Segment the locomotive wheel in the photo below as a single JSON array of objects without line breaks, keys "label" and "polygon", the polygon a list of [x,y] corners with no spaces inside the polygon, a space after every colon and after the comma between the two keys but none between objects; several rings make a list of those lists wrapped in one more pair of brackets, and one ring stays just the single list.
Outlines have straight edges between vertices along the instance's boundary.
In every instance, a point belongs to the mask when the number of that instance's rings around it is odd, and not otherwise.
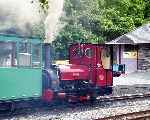
[{"label": "locomotive wheel", "polygon": [[52,102],[53,98],[54,98],[54,94],[52,90],[50,89],[48,89],[44,91],[43,94],[43,99],[48,102]]},{"label": "locomotive wheel", "polygon": [[86,102],[90,100],[91,99],[91,95],[88,94],[84,96],[80,96],[79,98],[80,102]]},{"label": "locomotive wheel", "polygon": [[79,102],[78,97],[76,96],[70,96],[67,98],[69,103],[75,103]]},{"label": "locomotive wheel", "polygon": [[16,111],[15,110],[16,106],[15,103],[11,102],[13,103],[10,103],[10,112]]},{"label": "locomotive wheel", "polygon": [[98,94],[92,93],[90,97],[90,102],[93,103],[96,101],[97,95]]},{"label": "locomotive wheel", "polygon": [[10,109],[10,105],[7,103],[3,103],[1,104],[0,105],[0,111],[8,111]]},{"label": "locomotive wheel", "polygon": [[107,89],[106,87],[106,93],[104,94],[108,95],[112,94],[113,88],[112,87],[108,87]]},{"label": "locomotive wheel", "polygon": [[16,107],[15,103],[11,103],[13,102],[9,103],[4,103],[0,104],[0,114],[4,114],[2,113],[6,114],[10,114],[14,112]]}]

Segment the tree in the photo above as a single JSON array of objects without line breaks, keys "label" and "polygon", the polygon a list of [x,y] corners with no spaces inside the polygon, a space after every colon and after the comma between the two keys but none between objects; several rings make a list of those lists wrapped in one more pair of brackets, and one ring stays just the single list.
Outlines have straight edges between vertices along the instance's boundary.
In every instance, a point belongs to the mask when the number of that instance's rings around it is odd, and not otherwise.
[{"label": "tree", "polygon": [[150,23],[150,1],[148,0],[144,0],[145,4],[144,14],[144,18],[143,23],[145,24],[146,23]]},{"label": "tree", "polygon": [[47,12],[49,6],[48,5],[48,0],[39,0],[40,4],[40,5],[45,13]]},{"label": "tree", "polygon": [[65,17],[62,18],[62,19],[66,24],[64,28],[59,34],[57,38],[53,43],[56,49],[54,50],[59,51],[61,50],[59,58],[67,58],[67,50],[69,46],[69,43],[79,43],[83,42],[90,43],[98,43],[103,42],[103,38],[100,33],[98,28],[97,27],[98,24],[97,23],[99,11],[97,0],[66,0],[64,9],[66,13]]},{"label": "tree", "polygon": [[142,25],[144,17],[145,3],[143,0],[114,0],[108,1],[110,0],[106,0],[102,2],[104,3],[99,2],[100,5],[102,10],[102,14],[101,14],[99,22],[104,35],[105,37],[106,35],[106,40],[109,41],[116,38],[117,37],[130,31],[134,28]]},{"label": "tree", "polygon": [[[43,40],[45,39],[45,24],[44,24],[46,16],[47,16],[48,6],[48,0],[39,0],[40,6],[40,7],[38,11],[40,14],[39,13],[40,17],[40,22],[36,24],[35,23],[32,27],[31,25],[32,29],[31,27],[32,30],[31,33],[32,31],[32,36],[39,37]],[[33,1],[30,2],[33,3]]]},{"label": "tree", "polygon": [[[150,1],[148,0],[65,0],[65,8],[64,6],[65,15],[61,19],[65,24],[65,26],[59,33],[56,39],[53,43],[55,49],[58,53],[58,58],[67,58],[67,51],[70,43],[79,43],[83,42],[92,43],[103,43],[106,41],[110,41],[132,30],[137,27],[141,26],[143,24],[150,22]],[[46,0],[42,0],[40,1],[44,1]]]}]

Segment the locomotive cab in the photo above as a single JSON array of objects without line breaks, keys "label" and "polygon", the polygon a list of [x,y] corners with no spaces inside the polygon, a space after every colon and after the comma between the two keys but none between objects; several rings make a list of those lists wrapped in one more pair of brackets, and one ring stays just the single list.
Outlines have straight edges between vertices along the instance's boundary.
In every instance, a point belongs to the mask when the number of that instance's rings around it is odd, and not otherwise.
[{"label": "locomotive cab", "polygon": [[112,86],[112,79],[111,56],[110,51],[111,47],[105,45],[87,44],[77,44],[70,47],[70,64],[81,64],[87,66],[89,70],[89,82],[93,84],[95,87],[99,87],[100,88]]}]

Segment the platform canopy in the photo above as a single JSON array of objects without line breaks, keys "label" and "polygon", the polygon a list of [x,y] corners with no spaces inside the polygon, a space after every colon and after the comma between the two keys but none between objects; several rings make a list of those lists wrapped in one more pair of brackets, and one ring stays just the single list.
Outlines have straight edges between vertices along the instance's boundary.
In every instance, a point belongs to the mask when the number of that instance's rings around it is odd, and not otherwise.
[{"label": "platform canopy", "polygon": [[111,41],[106,43],[107,44],[137,44],[150,43],[150,24],[147,24],[142,26],[138,28],[137,28],[134,30],[115,39]]}]

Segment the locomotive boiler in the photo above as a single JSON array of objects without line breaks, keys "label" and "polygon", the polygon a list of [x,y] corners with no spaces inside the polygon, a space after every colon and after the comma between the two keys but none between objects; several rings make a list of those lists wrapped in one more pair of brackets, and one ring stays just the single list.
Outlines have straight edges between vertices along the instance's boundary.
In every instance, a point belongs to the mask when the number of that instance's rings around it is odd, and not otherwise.
[{"label": "locomotive boiler", "polygon": [[112,78],[111,57],[110,53],[111,49],[109,46],[97,44],[74,44],[70,46],[69,53],[69,65],[56,65],[52,64],[50,54],[49,44],[43,43],[40,39],[36,38],[28,38],[15,36],[5,35],[0,35],[0,103],[13,102],[25,100],[39,99],[43,101],[49,102],[49,103],[56,99],[65,100],[71,100],[73,99],[81,101],[86,100],[93,99],[97,96],[107,94],[111,94],[112,88]]}]

